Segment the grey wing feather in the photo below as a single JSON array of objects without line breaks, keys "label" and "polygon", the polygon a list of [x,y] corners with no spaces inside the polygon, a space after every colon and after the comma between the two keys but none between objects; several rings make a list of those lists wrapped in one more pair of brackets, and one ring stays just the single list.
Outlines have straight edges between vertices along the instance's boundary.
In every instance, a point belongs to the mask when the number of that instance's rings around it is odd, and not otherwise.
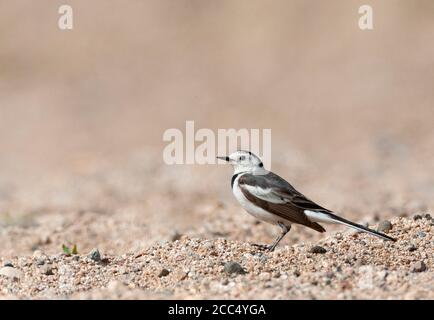
[{"label": "grey wing feather", "polygon": [[274,196],[278,197],[286,202],[289,202],[295,206],[303,210],[309,210],[327,212],[331,212],[331,211],[317,204],[303,195],[299,192],[290,184],[285,180],[279,176],[271,172],[266,175],[258,175],[246,174],[241,177],[244,184],[253,186],[257,186],[262,189],[266,190],[268,189]]}]

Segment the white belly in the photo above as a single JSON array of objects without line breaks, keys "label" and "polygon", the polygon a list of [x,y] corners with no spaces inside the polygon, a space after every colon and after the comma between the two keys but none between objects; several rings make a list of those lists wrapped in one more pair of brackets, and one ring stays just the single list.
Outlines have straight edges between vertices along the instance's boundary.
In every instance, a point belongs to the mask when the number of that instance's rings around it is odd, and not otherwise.
[{"label": "white belly", "polygon": [[238,186],[238,180],[241,175],[240,175],[235,179],[232,190],[234,195],[243,208],[250,214],[256,218],[263,221],[273,224],[277,224],[279,221],[287,224],[288,222],[278,216],[268,212],[261,208],[251,203],[244,195]]}]

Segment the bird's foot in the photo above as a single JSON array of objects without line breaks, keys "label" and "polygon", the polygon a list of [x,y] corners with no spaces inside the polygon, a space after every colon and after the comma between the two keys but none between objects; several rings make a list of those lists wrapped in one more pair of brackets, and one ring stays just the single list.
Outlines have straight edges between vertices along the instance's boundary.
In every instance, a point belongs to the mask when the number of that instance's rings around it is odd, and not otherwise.
[{"label": "bird's foot", "polygon": [[256,247],[260,250],[267,251],[272,251],[272,249],[274,249],[271,245],[257,244],[253,243],[255,244],[252,244],[252,246]]}]

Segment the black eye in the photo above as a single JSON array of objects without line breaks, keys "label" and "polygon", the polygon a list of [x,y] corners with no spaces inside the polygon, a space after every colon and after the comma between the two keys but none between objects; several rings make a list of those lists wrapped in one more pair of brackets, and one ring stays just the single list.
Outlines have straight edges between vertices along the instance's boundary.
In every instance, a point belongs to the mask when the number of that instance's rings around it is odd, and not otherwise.
[{"label": "black eye", "polygon": [[241,161],[245,160],[245,156],[240,156],[239,159]]}]

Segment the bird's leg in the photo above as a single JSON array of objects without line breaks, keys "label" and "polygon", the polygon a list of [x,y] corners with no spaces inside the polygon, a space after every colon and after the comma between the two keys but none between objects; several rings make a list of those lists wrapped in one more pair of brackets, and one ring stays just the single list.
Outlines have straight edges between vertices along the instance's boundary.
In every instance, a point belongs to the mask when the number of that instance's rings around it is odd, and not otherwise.
[{"label": "bird's leg", "polygon": [[271,245],[255,244],[252,245],[255,246],[262,250],[266,250],[272,252],[278,244],[289,231],[291,227],[292,226],[286,226],[283,224],[279,222],[278,224],[281,228],[281,233],[275,240]]},{"label": "bird's leg", "polygon": [[281,228],[281,234],[280,234],[269,248],[270,253],[271,252],[274,251],[275,248],[278,244],[290,230],[291,226],[287,226],[282,223],[279,222],[278,224]]}]

